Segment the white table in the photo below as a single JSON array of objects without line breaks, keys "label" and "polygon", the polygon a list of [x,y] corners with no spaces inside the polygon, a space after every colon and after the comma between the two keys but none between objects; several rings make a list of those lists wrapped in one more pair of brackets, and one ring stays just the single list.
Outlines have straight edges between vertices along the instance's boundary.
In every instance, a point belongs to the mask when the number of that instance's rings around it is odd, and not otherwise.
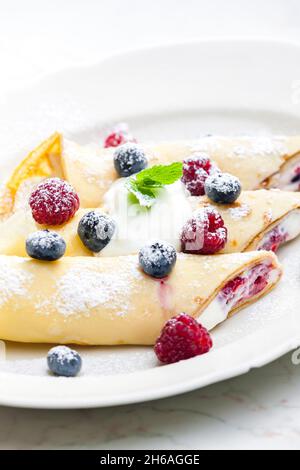
[{"label": "white table", "polygon": [[[290,354],[272,364],[243,376],[182,396],[145,404],[105,409],[78,411],[37,411],[0,408],[0,449],[91,448],[101,449],[172,448],[300,448],[300,366],[293,366]],[[0,0],[0,97],[8,91],[23,86],[44,75],[68,66],[94,62],[112,52],[139,46],[172,42],[211,36],[275,37],[300,41],[299,25],[300,5],[298,0],[210,0],[79,0]]]}]

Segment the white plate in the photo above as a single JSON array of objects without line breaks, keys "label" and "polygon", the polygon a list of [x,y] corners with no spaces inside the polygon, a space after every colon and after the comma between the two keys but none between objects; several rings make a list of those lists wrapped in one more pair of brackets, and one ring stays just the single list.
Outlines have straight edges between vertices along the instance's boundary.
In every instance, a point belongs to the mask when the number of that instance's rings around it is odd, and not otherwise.
[{"label": "white plate", "polygon": [[[61,130],[69,137],[82,141],[99,140],[103,128],[111,123],[127,120],[138,140],[195,137],[208,133],[299,133],[300,101],[300,51],[298,45],[261,41],[205,41],[197,43],[170,46],[139,51],[113,57],[91,67],[68,70],[44,79],[33,87],[10,95],[0,104],[0,156],[3,175],[31,148],[54,130]],[[81,376],[74,379],[57,378],[47,375],[45,361],[47,347],[7,344],[7,361],[0,364],[0,404],[29,407],[60,408],[77,408],[123,404],[164,397],[187,391],[247,372],[250,368],[264,365],[300,344],[300,323],[297,318],[300,301],[300,241],[292,243],[280,252],[286,271],[282,284],[271,294],[216,329],[213,335],[215,348],[207,355],[173,365],[158,367],[150,348],[79,348],[84,364]]]}]

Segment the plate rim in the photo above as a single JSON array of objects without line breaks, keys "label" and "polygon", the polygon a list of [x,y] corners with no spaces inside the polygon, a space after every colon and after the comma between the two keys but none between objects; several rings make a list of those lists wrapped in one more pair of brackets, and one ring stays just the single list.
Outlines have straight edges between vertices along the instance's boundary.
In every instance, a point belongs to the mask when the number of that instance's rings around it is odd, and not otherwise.
[{"label": "plate rim", "polygon": [[[87,394],[75,399],[68,397],[58,399],[54,397],[51,401],[48,397],[39,399],[27,397],[9,396],[2,396],[1,383],[5,380],[11,381],[12,377],[22,377],[22,375],[4,372],[0,372],[0,405],[24,408],[49,409],[70,409],[118,406],[155,400],[184,393],[244,374],[254,368],[258,368],[269,363],[287,353],[300,346],[300,336],[295,335],[288,340],[268,350],[265,354],[238,364],[234,367],[230,366],[221,373],[217,371],[205,376],[205,381],[199,375],[176,385],[165,386],[161,388],[127,393],[123,397],[115,395],[95,398]],[[150,45],[145,47],[122,50],[109,54],[94,62],[62,68],[52,73],[43,74],[29,84],[8,91],[4,99],[6,103],[15,96],[25,92],[46,81],[50,81],[66,73],[76,72],[102,66],[108,61],[115,60],[121,56],[132,56],[182,47],[198,46],[211,43],[218,44],[249,44],[258,46],[263,43],[269,46],[295,48],[300,53],[300,42],[292,40],[283,40],[275,38],[262,38],[235,37],[213,38],[208,37],[201,39],[167,43],[160,45]],[[35,382],[42,378],[35,376],[26,376],[26,381]],[[150,370],[135,372],[128,374],[120,374],[126,377],[152,371]],[[168,368],[177,367],[175,365],[163,366]],[[97,377],[97,381],[101,381],[104,377]],[[196,362],[198,357],[191,360]],[[91,376],[85,379],[90,380]],[[84,376],[81,380],[85,381]]]}]

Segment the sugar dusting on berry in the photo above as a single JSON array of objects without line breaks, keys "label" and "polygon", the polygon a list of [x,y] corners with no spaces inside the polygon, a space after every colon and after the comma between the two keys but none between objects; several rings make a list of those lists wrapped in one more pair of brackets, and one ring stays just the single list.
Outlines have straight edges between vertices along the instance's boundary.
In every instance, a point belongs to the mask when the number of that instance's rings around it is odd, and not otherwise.
[{"label": "sugar dusting on berry", "polygon": [[55,347],[50,349],[48,353],[48,357],[54,354],[55,354],[57,360],[60,364],[64,364],[66,361],[70,363],[72,360],[76,359],[77,356],[75,351],[74,351],[68,347],[64,346],[57,346]]},{"label": "sugar dusting on berry", "polygon": [[69,183],[59,178],[49,178],[39,184],[31,194],[29,202],[34,220],[40,224],[51,225],[60,225],[68,221],[75,213],[79,207],[79,199],[75,191]]},{"label": "sugar dusting on berry", "polygon": [[231,175],[232,174],[225,173],[221,173],[209,179],[210,187],[215,189],[225,194],[231,193],[235,190],[237,185],[240,185],[239,180]]},{"label": "sugar dusting on berry", "polygon": [[159,337],[156,342],[154,349],[157,356],[160,361],[165,364],[169,364],[188,359],[209,352],[213,345],[211,337],[207,330],[203,327],[193,318],[185,313],[181,313],[167,321]]},{"label": "sugar dusting on berry", "polygon": [[[162,255],[166,259],[169,264],[172,264],[174,257],[174,247],[166,242],[158,242],[154,241],[156,242],[150,243],[142,248],[143,262],[145,265],[150,267],[151,265],[156,264],[160,262]],[[159,243],[159,249],[153,249],[153,244],[157,245],[155,244]]]},{"label": "sugar dusting on berry", "polygon": [[51,249],[51,248],[56,242],[58,237],[56,232],[51,232],[47,230],[40,230],[40,231],[30,234],[27,240],[31,243],[33,247],[39,247],[46,250]]},{"label": "sugar dusting on berry", "polygon": [[227,242],[227,229],[224,225],[224,221],[219,212],[211,206],[207,206],[198,210],[197,210],[192,218],[187,221],[182,230],[181,239],[182,252],[193,254],[213,254],[222,250]]},{"label": "sugar dusting on berry", "polygon": [[213,174],[218,170],[216,166],[211,161],[207,154],[203,153],[198,153],[186,158],[183,162],[183,172],[182,181],[189,192],[192,196],[200,196],[205,194],[204,185],[205,187],[205,182],[209,175]]}]

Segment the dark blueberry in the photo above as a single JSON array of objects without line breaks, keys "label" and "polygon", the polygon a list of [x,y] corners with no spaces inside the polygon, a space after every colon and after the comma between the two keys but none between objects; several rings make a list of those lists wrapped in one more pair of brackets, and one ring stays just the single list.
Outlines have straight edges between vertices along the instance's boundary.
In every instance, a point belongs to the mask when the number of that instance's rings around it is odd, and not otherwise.
[{"label": "dark blueberry", "polygon": [[141,171],[147,167],[147,159],[144,152],[138,145],[131,143],[127,143],[117,148],[117,149],[114,153],[114,165],[117,172],[121,177],[127,177],[133,174],[137,173]]},{"label": "dark blueberry", "polygon": [[291,180],[291,183],[295,183],[300,181],[300,173],[296,174]]},{"label": "dark blueberry", "polygon": [[241,191],[241,184],[238,178],[226,173],[217,173],[210,176],[206,179],[205,186],[205,192],[209,199],[217,203],[224,204],[229,204],[233,203],[237,200],[240,195]]},{"label": "dark blueberry", "polygon": [[113,219],[107,215],[94,211],[92,211],[85,214],[80,221],[78,227],[78,234],[83,244],[91,251],[97,253],[101,251],[110,241],[115,231],[116,225]]},{"label": "dark blueberry", "polygon": [[165,242],[158,241],[151,244],[145,246],[140,250],[139,255],[139,261],[142,268],[145,273],[156,278],[162,278],[168,276],[176,263],[177,256],[175,248],[171,245]]},{"label": "dark blueberry", "polygon": [[53,261],[57,260],[62,257],[65,253],[66,249],[66,243],[64,239],[57,233],[53,231],[45,230],[41,230],[30,234],[26,241],[26,251],[29,256],[35,259],[47,261]]},{"label": "dark blueberry", "polygon": [[53,348],[48,352],[47,359],[47,363],[49,368],[51,372],[58,376],[73,377],[77,375],[80,371],[82,366],[82,360],[79,354],[75,351],[65,346],[58,346]]}]

